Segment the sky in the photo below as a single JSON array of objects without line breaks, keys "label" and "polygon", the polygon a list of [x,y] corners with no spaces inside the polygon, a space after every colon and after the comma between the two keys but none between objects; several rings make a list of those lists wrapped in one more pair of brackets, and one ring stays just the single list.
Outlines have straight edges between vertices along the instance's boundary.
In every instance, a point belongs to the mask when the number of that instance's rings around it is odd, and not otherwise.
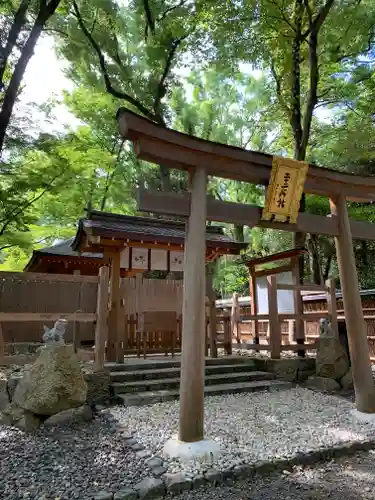
[{"label": "sky", "polygon": [[[16,108],[16,112],[20,113],[31,102],[41,105],[53,97],[61,98],[63,90],[73,90],[73,83],[64,75],[64,62],[58,59],[55,53],[52,37],[42,36],[38,42],[34,54],[29,63],[26,70],[23,82],[23,90]],[[59,131],[64,129],[64,126],[75,126],[77,121],[69,112],[65,106],[60,105],[56,107],[55,113],[56,117],[53,124],[53,131]],[[35,119],[41,130],[51,132],[51,127],[50,123],[44,123],[44,115],[33,110],[35,114]]]}]

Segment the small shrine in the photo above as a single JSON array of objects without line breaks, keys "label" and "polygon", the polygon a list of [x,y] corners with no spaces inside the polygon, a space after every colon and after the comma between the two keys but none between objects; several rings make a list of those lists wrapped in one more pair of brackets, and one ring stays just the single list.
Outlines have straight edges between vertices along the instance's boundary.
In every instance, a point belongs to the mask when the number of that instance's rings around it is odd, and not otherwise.
[{"label": "small shrine", "polygon": [[[85,218],[80,219],[76,236],[58,243],[50,247],[35,250],[29,262],[25,267],[25,271],[43,273],[97,275],[100,267],[109,263],[114,253],[119,255],[120,277],[131,277],[140,272],[155,270],[169,272],[183,272],[183,263],[185,232],[185,223],[176,221],[146,217],[137,217],[96,211],[92,210],[88,212]],[[206,237],[206,262],[210,262],[225,254],[239,254],[241,250],[246,249],[247,244],[234,242],[230,237],[224,234],[223,226],[207,226]]]}]

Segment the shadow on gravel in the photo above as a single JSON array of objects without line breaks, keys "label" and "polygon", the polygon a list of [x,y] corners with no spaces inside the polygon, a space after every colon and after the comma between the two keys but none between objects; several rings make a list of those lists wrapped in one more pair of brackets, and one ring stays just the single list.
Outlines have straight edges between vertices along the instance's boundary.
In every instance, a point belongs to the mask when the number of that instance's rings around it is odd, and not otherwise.
[{"label": "shadow on gravel", "polygon": [[[321,500],[325,499],[336,500],[375,500],[375,451],[361,453],[349,458],[344,458],[307,468],[300,468],[292,473],[285,473],[263,477],[256,477],[251,481],[246,481],[233,486],[219,489],[215,492],[211,491],[195,497],[200,500]],[[193,500],[194,495],[188,496]]]}]

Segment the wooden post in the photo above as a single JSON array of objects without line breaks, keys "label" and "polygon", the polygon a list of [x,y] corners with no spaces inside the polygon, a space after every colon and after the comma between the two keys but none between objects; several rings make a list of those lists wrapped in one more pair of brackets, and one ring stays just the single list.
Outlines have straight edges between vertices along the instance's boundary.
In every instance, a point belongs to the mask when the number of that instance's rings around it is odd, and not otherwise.
[{"label": "wooden post", "polygon": [[370,361],[369,350],[360,294],[350,225],[345,197],[339,194],[336,199],[331,199],[331,213],[337,217],[339,236],[335,238],[336,250],[340,276],[341,288],[343,296],[346,326],[347,330],[352,373],[356,399],[357,410],[366,413],[375,413],[375,390]]},{"label": "wooden post", "polygon": [[270,338],[271,354],[271,358],[276,359],[280,359],[281,345],[281,331],[278,312],[277,293],[277,283],[275,274],[267,277],[268,289],[268,302],[269,322]]},{"label": "wooden post", "polygon": [[208,299],[209,328],[210,348],[210,356],[217,359],[217,326],[216,309],[215,296],[212,284],[212,275],[207,273],[206,278],[206,292]]},{"label": "wooden post", "polygon": [[326,281],[327,292],[327,296],[328,312],[330,315],[330,319],[331,327],[337,338],[339,338],[338,326],[337,313],[336,290],[336,285],[334,279],[330,279]]},{"label": "wooden post", "polygon": [[233,337],[237,337],[236,338],[237,343],[241,343],[241,338],[239,332],[239,327],[238,327],[240,319],[240,312],[238,298],[238,294],[234,293],[232,297],[232,305],[230,318],[231,326],[231,342]]},{"label": "wooden post", "polygon": [[198,166],[191,175],[191,191],[190,214],[188,221],[185,242],[184,288],[181,365],[180,394],[179,440],[185,442],[193,442],[202,440],[204,436],[204,410],[205,346],[205,260],[206,238],[206,192],[207,178],[206,169]]},{"label": "wooden post", "polygon": [[[257,315],[257,291],[255,274],[255,270],[253,266],[249,267],[250,279],[250,297],[251,315]],[[253,330],[253,344],[259,344],[259,324],[257,319],[255,319],[252,324]]]},{"label": "wooden post", "polygon": [[107,350],[107,357],[109,361],[123,362],[123,359],[119,359],[119,343],[121,327],[121,322],[120,313],[121,309],[120,298],[120,251],[114,251],[111,255],[111,270],[110,285],[111,291],[110,308],[108,320],[109,328]]},{"label": "wooden post", "polygon": [[5,346],[4,339],[2,331],[2,326],[0,322],[0,359],[4,357],[5,353]]},{"label": "wooden post", "polygon": [[[297,344],[303,345],[305,342],[305,332],[304,323],[302,318],[303,312],[303,303],[301,294],[300,290],[294,290],[293,292],[294,312],[297,316],[294,323],[295,331],[295,339]],[[300,256],[292,259],[292,269],[293,285],[300,285]],[[305,350],[301,350],[297,352],[299,357],[305,357]]]},{"label": "wooden post", "polygon": [[105,354],[105,344],[108,334],[108,326],[107,322],[108,318],[108,295],[109,275],[109,271],[108,267],[101,267],[99,270],[99,277],[97,297],[97,305],[96,312],[97,316],[95,334],[95,364],[97,369],[100,370],[104,368]]},{"label": "wooden post", "polygon": [[229,314],[230,313],[225,313],[223,317],[223,322],[224,340],[224,344],[226,348],[228,356],[232,353],[231,344],[232,346],[232,339],[231,318]]},{"label": "wooden post", "polygon": [[294,321],[292,320],[288,320],[288,342],[289,344],[293,344],[295,339],[294,332]]}]

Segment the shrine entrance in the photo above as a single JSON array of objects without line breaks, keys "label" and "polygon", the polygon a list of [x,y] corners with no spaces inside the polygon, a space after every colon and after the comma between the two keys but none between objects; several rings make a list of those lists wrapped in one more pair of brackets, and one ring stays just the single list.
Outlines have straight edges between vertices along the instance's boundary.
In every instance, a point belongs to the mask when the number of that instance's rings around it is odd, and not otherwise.
[{"label": "shrine entrance", "polygon": [[[352,238],[375,240],[375,225],[367,222],[353,221],[349,219],[346,201],[350,200],[367,202],[375,200],[375,177],[368,178],[334,171],[295,161],[202,140],[165,128],[124,109],[119,109],[117,116],[121,136],[132,141],[138,158],[189,172],[190,176],[190,194],[140,192],[138,207],[141,211],[156,214],[167,214],[188,218],[185,246],[185,264],[183,310],[182,351],[179,440],[183,442],[201,442],[204,436],[204,329],[205,285],[204,281],[206,220],[265,227],[297,232],[329,235],[335,238],[341,285],[343,296],[357,410],[364,413],[375,413],[375,391],[370,362],[352,242]],[[214,200],[206,196],[207,179],[208,175],[268,186],[266,207],[260,207]],[[298,212],[299,202],[303,192],[329,198],[331,216],[327,217]]]}]

